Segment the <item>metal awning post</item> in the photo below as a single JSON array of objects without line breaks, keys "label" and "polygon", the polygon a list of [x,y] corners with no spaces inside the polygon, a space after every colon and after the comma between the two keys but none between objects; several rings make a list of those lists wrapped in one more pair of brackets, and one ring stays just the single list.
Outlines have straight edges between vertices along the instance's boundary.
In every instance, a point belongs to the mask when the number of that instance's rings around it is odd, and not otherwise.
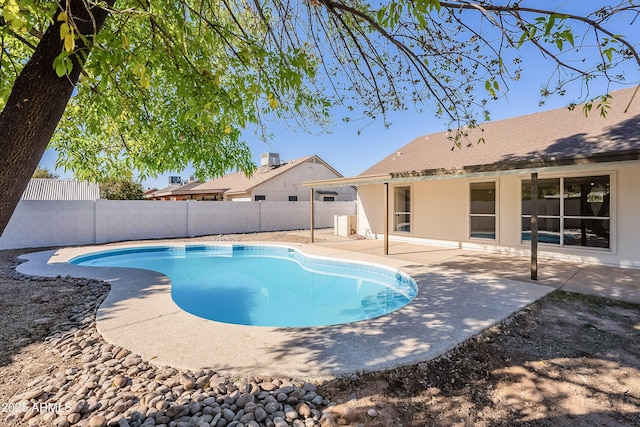
[{"label": "metal awning post", "polygon": [[538,259],[537,261],[538,253],[538,173],[531,173],[531,280],[537,280],[538,266]]},{"label": "metal awning post", "polygon": [[310,189],[310,242],[314,244],[314,189],[312,186]]},{"label": "metal awning post", "polygon": [[389,193],[388,195],[389,189],[389,185],[386,181],[384,184],[384,205],[385,209],[384,222],[384,255],[389,255]]}]

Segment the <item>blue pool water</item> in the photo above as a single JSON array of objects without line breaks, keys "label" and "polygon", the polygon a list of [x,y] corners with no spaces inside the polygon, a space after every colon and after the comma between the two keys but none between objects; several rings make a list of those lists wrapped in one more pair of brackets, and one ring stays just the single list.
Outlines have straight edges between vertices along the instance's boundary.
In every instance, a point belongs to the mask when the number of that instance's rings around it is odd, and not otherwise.
[{"label": "blue pool water", "polygon": [[293,248],[274,246],[242,245],[224,246],[191,245],[184,247],[170,247],[162,246],[119,249],[94,253],[72,259],[70,263],[84,266],[137,268],[158,271],[172,280],[172,297],[176,304],[189,313],[211,320],[235,324],[280,327],[300,327],[333,325],[378,317],[403,307],[415,297],[417,290],[416,282],[404,273],[376,265],[308,257]]}]

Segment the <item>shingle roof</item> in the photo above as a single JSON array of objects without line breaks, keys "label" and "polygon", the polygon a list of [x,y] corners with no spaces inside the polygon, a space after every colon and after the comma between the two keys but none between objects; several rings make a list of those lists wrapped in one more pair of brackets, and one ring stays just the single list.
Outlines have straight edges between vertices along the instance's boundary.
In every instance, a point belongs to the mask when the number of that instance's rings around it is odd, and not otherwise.
[{"label": "shingle roof", "polygon": [[336,173],[336,176],[343,176],[337,172],[316,155],[304,157],[289,161],[279,167],[263,170],[259,167],[252,176],[248,177],[242,172],[237,172],[225,175],[222,177],[208,181],[191,189],[190,194],[221,192],[227,194],[242,193],[246,193],[256,186],[265,182],[308,161],[314,159],[324,164]]},{"label": "shingle roof", "polygon": [[84,181],[67,180],[38,178],[32,178],[29,182],[22,196],[21,200],[96,200],[100,198],[100,193],[98,184]]},{"label": "shingle roof", "polygon": [[[394,152],[362,173],[360,176],[387,174],[395,175],[404,174],[424,175],[445,173],[468,168],[481,170],[484,164],[486,170],[498,170],[519,167],[579,161],[613,153],[629,155],[634,158],[640,158],[640,91],[630,103],[636,87],[611,92],[610,108],[606,118],[602,118],[594,109],[586,118],[582,110],[582,106],[578,106],[572,111],[566,108],[553,110],[487,123],[478,128],[469,130],[469,140],[473,142],[473,146],[452,149],[453,144],[444,132],[419,137]],[[484,138],[484,143],[474,144],[480,138]]]},{"label": "shingle roof", "polygon": [[194,180],[190,181],[183,185],[169,185],[169,186],[146,195],[147,198],[165,196],[178,195],[187,194],[191,194],[190,190],[201,184],[199,180]]}]

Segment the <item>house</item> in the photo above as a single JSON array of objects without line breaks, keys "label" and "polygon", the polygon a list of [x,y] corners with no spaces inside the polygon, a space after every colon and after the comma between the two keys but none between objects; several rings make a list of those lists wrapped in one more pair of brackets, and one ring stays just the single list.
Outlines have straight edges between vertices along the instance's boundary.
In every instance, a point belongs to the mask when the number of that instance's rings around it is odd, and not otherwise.
[{"label": "house", "polygon": [[315,190],[340,185],[358,186],[358,233],[376,238],[410,241],[463,248],[536,255],[607,265],[640,268],[640,91],[630,88],[612,92],[608,113],[604,119],[594,110],[586,117],[579,105],[573,111],[564,108],[488,123],[468,131],[469,147],[455,148],[445,132],[419,137],[389,155],[356,177],[304,183]]},{"label": "house", "polygon": [[143,196],[144,198],[148,198],[151,197],[152,194],[158,191],[158,188],[154,187],[152,188],[148,188],[148,189],[144,191]]},{"label": "house", "polygon": [[[152,199],[169,198],[176,200],[252,201],[310,201],[310,191],[302,185],[302,181],[342,178],[342,175],[318,156],[313,155],[289,161],[282,162],[277,153],[263,153],[261,157],[261,164],[253,174],[248,177],[242,172],[231,173],[219,178],[192,186],[188,184],[173,188],[168,187],[151,195]],[[328,187],[314,193],[315,200],[322,201],[346,201],[355,200],[356,196],[355,188],[348,186],[343,186],[336,188]]]},{"label": "house", "polygon": [[162,189],[149,192],[144,194],[145,199],[154,200],[188,200],[193,198],[189,191],[202,183],[199,180],[192,177],[184,184],[180,181],[173,179],[176,177],[170,177],[169,186]]},{"label": "house", "polygon": [[31,178],[21,198],[21,200],[81,200],[98,200],[100,196],[99,184],[85,181],[55,179],[43,178]]}]

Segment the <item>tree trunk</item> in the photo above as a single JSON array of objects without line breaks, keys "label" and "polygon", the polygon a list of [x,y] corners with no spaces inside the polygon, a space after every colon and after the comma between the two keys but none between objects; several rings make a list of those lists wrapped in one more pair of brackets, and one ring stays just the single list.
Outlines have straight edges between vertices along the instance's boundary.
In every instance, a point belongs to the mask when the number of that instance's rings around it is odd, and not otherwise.
[{"label": "tree trunk", "polygon": [[[6,104],[0,116],[0,236],[6,227],[9,221],[61,118],[77,82],[84,63],[80,56],[72,55],[73,69],[69,76],[57,77],[53,67],[53,61],[63,48],[63,42],[59,37],[60,24],[57,20],[58,12],[56,12],[53,22],[43,36],[31,57],[16,80]],[[102,26],[108,14],[105,10],[97,8],[87,9],[84,0],[69,0],[68,7],[69,16],[73,17],[78,32],[88,37],[87,46],[77,39],[76,53],[82,48],[85,53],[91,49],[92,35],[96,34]],[[105,3],[111,6],[116,0],[109,0]]]}]

